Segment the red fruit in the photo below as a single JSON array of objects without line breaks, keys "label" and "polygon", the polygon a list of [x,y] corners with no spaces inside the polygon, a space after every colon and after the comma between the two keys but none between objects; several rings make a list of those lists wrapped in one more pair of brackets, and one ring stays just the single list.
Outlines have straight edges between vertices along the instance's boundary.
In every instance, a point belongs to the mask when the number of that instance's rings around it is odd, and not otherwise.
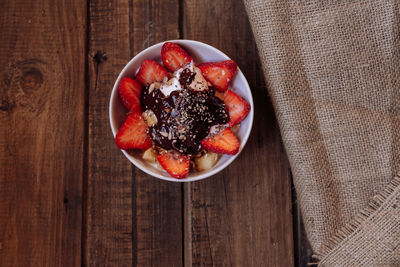
[{"label": "red fruit", "polygon": [[190,157],[186,155],[183,155],[175,151],[171,150],[170,151],[166,151],[159,154],[157,158],[160,164],[172,177],[180,179],[186,177],[189,171],[190,163]]},{"label": "red fruit", "polygon": [[203,63],[198,66],[202,72],[203,75],[212,85],[214,87],[221,91],[227,90],[229,84],[235,74],[237,68],[237,64],[232,60],[225,60],[227,61],[215,62]]},{"label": "red fruit", "polygon": [[223,101],[224,99],[224,92],[221,92],[217,90],[215,92],[215,96],[219,98],[219,99]]},{"label": "red fruit", "polygon": [[129,115],[124,123],[119,130],[116,136],[115,142],[117,146],[121,149],[145,149],[150,148],[152,144],[150,139],[147,134],[148,130],[146,125],[142,117],[140,112],[134,112]]},{"label": "red fruit", "polygon": [[230,118],[229,124],[231,127],[237,124],[243,120],[248,114],[250,110],[250,105],[243,99],[238,95],[232,91],[229,90],[224,93],[224,99],[223,99],[228,111]]},{"label": "red fruit", "polygon": [[171,42],[165,42],[162,47],[161,54],[163,63],[166,68],[172,72],[191,62],[193,60],[192,58],[183,48],[176,44]]},{"label": "red fruit", "polygon": [[222,131],[222,132],[215,136],[204,139],[201,143],[203,148],[209,151],[217,153],[228,154],[233,155],[238,153],[240,145],[239,141],[235,135],[230,128],[226,128],[226,129]]},{"label": "red fruit", "polygon": [[125,107],[129,110],[134,112],[135,111],[141,111],[140,96],[143,88],[141,84],[137,81],[134,79],[126,77],[121,82],[119,86],[119,95]]},{"label": "red fruit", "polygon": [[165,77],[168,78],[168,71],[162,66],[156,62],[152,60],[144,60],[142,63],[139,71],[136,78],[144,85],[148,85],[155,82],[162,82]]}]

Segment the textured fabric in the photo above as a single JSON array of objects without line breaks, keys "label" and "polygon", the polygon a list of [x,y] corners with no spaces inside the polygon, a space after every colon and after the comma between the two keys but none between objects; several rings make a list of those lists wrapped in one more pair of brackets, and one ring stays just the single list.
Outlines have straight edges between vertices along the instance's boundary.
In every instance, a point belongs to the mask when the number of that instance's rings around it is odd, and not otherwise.
[{"label": "textured fabric", "polygon": [[272,99],[293,173],[295,186],[308,237],[321,266],[400,266],[400,191],[399,178],[395,178],[400,169],[400,0],[335,1],[255,0],[243,0],[249,17],[257,44],[269,92]]}]

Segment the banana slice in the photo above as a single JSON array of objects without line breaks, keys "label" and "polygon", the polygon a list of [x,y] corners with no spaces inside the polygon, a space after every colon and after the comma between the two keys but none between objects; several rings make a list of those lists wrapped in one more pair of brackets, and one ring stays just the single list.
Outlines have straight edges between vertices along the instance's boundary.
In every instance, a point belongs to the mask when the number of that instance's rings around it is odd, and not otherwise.
[{"label": "banana slice", "polygon": [[193,158],[196,164],[197,170],[200,171],[206,170],[212,168],[216,163],[218,159],[218,154],[211,152],[206,152],[205,154],[200,157]]},{"label": "banana slice", "polygon": [[142,116],[144,120],[148,126],[149,127],[150,127],[156,124],[157,122],[157,118],[153,111],[149,109],[147,110],[146,111],[142,113]]},{"label": "banana slice", "polygon": [[152,162],[153,163],[157,161],[157,155],[158,155],[156,150],[152,148],[148,148],[143,154],[142,157],[143,159],[149,162]]}]

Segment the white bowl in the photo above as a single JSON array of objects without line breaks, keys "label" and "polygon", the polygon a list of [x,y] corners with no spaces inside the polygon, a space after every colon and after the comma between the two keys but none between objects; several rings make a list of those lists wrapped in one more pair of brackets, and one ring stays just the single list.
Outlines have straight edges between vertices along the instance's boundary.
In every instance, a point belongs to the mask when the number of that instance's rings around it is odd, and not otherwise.
[{"label": "white bowl", "polygon": [[[164,180],[178,182],[189,182],[203,179],[211,176],[219,172],[229,165],[239,154],[244,147],[250,134],[252,126],[254,114],[254,109],[253,100],[250,88],[246,79],[239,68],[230,85],[231,89],[246,100],[250,104],[251,109],[248,115],[242,122],[239,130],[235,132],[240,141],[240,147],[239,152],[235,155],[222,155],[214,167],[205,171],[197,172],[190,172],[186,178],[182,179],[177,179],[170,176],[165,170],[161,169],[155,164],[150,163],[142,159],[140,151],[129,151],[121,150],[126,157],[138,168],[150,175]],[[115,83],[110,97],[109,112],[110,123],[114,138],[118,130],[125,120],[127,111],[120,99],[118,93],[118,86],[121,80],[125,77],[134,77],[139,69],[142,62],[146,59],[151,59],[161,63],[161,49],[164,42],[161,42],[146,49],[135,56],[124,68],[119,75]],[[193,58],[197,64],[205,62],[213,62],[226,60],[230,58],[222,52],[211,46],[197,41],[187,40],[170,40],[183,47]]]}]

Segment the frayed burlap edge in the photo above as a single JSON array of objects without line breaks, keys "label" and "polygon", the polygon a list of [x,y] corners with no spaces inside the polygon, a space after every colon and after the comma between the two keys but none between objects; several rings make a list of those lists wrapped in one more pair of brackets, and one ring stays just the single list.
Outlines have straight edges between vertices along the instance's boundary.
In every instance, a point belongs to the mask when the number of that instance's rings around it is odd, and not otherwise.
[{"label": "frayed burlap edge", "polygon": [[[332,258],[334,258],[335,266],[343,266],[338,263],[338,255],[343,254],[339,251],[345,249],[346,243],[351,243],[355,235],[360,234],[360,232],[366,232],[370,230],[366,229],[371,227],[370,222],[385,209],[390,208],[394,210],[396,214],[400,214],[400,207],[395,202],[400,202],[400,174],[397,174],[382,192],[371,199],[366,208],[359,213],[352,221],[342,228],[331,238],[324,243],[319,250],[312,256],[319,261],[319,266],[331,266]],[[378,250],[382,250],[388,244],[379,244],[378,241],[374,247]],[[397,224],[396,220],[391,220],[388,217],[388,224]],[[348,264],[349,259],[346,259],[346,264]],[[392,249],[396,249],[399,244]],[[396,258],[396,262],[400,260],[400,259]],[[372,222],[373,226],[376,223]],[[363,245],[362,243],[357,245]]]}]

